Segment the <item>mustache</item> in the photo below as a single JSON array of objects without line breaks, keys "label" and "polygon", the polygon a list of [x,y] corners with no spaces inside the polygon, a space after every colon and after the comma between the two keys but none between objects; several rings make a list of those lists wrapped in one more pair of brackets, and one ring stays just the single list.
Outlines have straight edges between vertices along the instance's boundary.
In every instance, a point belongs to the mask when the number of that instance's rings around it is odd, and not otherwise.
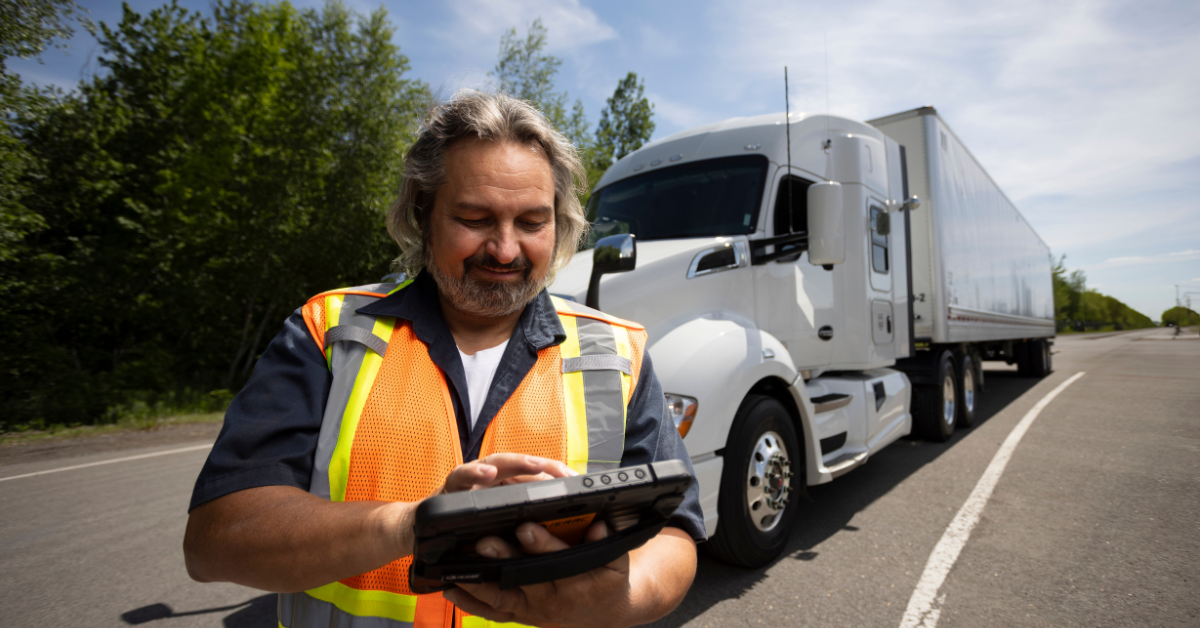
[{"label": "mustache", "polygon": [[464,272],[464,276],[474,267],[482,267],[489,270],[502,272],[527,271],[532,269],[532,263],[526,258],[520,255],[508,264],[501,263],[493,256],[485,252],[481,251],[463,260]]}]

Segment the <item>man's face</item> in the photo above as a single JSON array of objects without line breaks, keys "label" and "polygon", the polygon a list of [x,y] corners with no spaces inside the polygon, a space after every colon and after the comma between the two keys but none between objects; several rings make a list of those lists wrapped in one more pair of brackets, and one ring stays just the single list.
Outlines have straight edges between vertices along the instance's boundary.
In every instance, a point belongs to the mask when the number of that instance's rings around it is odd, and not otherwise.
[{"label": "man's face", "polygon": [[426,267],[433,274],[443,298],[455,309],[475,316],[500,317],[520,311],[541,290],[554,256],[555,238],[553,175],[547,157],[529,147],[513,143],[495,143],[472,138],[459,141],[446,154],[447,182],[437,189],[435,203],[429,217],[429,240],[426,244]]}]

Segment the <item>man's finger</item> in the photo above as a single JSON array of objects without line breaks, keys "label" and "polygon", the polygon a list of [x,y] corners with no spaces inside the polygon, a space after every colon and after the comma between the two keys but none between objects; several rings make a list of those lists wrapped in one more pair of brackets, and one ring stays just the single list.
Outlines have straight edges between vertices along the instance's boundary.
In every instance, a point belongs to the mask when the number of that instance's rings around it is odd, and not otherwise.
[{"label": "man's finger", "polygon": [[570,547],[563,541],[546,530],[543,526],[530,521],[519,526],[516,531],[516,535],[523,551],[529,554],[541,554],[566,549]]},{"label": "man's finger", "polygon": [[[470,614],[482,617],[490,621],[503,623],[512,621],[513,613],[498,610],[476,598],[471,592],[461,588],[455,588],[443,592],[443,596],[457,607]],[[486,595],[492,591],[481,591],[480,595]],[[468,585],[476,587],[484,587],[488,585]]]},{"label": "man's finger", "polygon": [[516,549],[512,547],[501,538],[494,536],[488,536],[477,541],[476,550],[479,554],[487,558],[494,559],[505,559],[520,556],[520,552]]},{"label": "man's finger", "polygon": [[493,465],[478,460],[470,463],[457,467],[448,475],[442,491],[448,493],[469,490],[492,485],[496,480],[498,469]]},{"label": "man's finger", "polygon": [[[590,525],[584,536],[584,542],[593,542],[601,540],[605,538],[610,534],[607,525],[602,521],[598,521]],[[623,573],[628,573],[629,569],[630,561],[629,553],[625,553],[605,566],[609,569]]]},{"label": "man's finger", "polygon": [[578,474],[565,464],[559,461],[530,455],[507,453],[500,453],[481,458],[479,462],[495,466],[498,470],[497,481],[523,476],[537,476],[545,474],[552,478],[566,477]]}]

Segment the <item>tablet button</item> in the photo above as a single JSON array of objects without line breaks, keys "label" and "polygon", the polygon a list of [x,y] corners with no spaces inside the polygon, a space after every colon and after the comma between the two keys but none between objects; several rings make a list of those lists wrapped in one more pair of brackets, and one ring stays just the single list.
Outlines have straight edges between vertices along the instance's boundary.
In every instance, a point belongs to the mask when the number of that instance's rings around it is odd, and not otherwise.
[{"label": "tablet button", "polygon": [[619,472],[618,477],[621,482],[625,482],[628,481],[628,475],[624,472]]},{"label": "tablet button", "polygon": [[583,484],[586,488],[590,488],[594,485],[594,481],[590,478],[584,478],[583,480]]},{"label": "tablet button", "polygon": [[606,485],[610,484],[612,480],[611,476],[610,476],[606,474],[601,476],[601,482]]},{"label": "tablet button", "polygon": [[635,470],[634,474],[637,479],[644,479],[646,474],[643,470],[637,469],[639,470]]}]

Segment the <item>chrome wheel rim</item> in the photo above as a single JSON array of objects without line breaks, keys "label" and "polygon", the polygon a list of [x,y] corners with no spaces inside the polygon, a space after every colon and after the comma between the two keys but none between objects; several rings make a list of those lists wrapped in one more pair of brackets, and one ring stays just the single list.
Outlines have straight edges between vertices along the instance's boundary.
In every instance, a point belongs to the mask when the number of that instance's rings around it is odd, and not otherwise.
[{"label": "chrome wheel rim", "polygon": [[793,474],[790,466],[789,453],[786,449],[780,436],[772,431],[768,431],[758,439],[750,459],[747,481],[747,504],[751,521],[759,531],[770,531],[778,525],[790,499],[790,485]]},{"label": "chrome wheel rim", "polygon": [[964,409],[968,414],[973,413],[974,408],[975,394],[973,376],[973,365],[968,362],[964,362],[963,384],[964,400]]},{"label": "chrome wheel rim", "polygon": [[955,417],[955,402],[954,379],[953,372],[947,371],[946,375],[943,382],[943,420],[947,426],[953,426]]}]

